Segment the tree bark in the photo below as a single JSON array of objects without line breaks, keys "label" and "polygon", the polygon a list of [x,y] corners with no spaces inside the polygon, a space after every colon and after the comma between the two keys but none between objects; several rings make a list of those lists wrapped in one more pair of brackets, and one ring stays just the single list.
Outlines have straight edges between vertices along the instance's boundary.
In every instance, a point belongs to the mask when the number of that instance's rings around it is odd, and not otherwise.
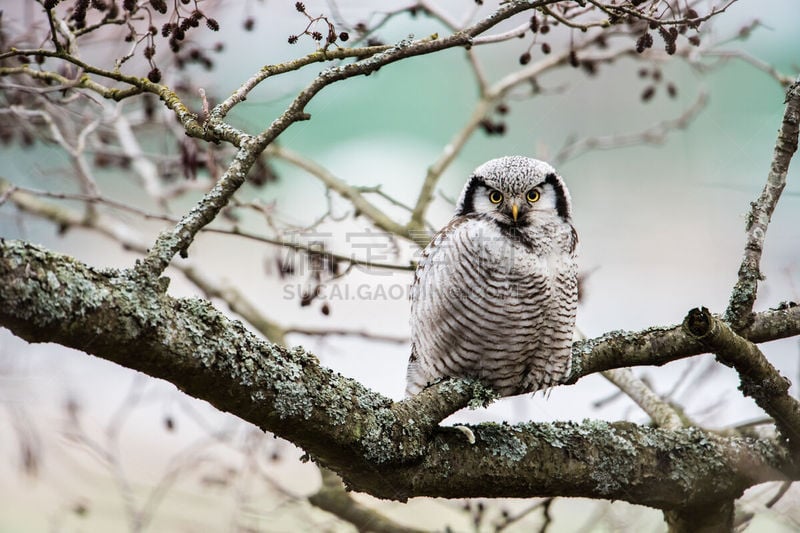
[{"label": "tree bark", "polygon": [[[167,278],[154,283],[132,271],[93,269],[71,258],[22,242],[0,240],[0,324],[31,342],[53,342],[79,349],[171,382],[194,397],[200,398],[303,447],[311,458],[341,475],[350,488],[384,498],[402,500],[415,496],[456,497],[492,497],[575,496],[618,500],[670,510],[738,497],[748,486],[771,480],[797,479],[798,473],[785,448],[778,441],[719,436],[694,427],[671,431],[630,424],[597,421],[508,425],[484,424],[471,427],[477,441],[472,445],[455,429],[437,426],[443,418],[473,400],[486,401],[486,390],[467,380],[445,381],[404,402],[395,402],[321,366],[314,356],[300,349],[288,350],[255,337],[238,321],[228,319],[202,299],[175,299],[166,294]],[[584,346],[576,352],[590,369],[593,353]],[[791,309],[778,311],[782,324],[796,324],[784,320]],[[785,334],[795,331],[790,327],[776,331]]]}]

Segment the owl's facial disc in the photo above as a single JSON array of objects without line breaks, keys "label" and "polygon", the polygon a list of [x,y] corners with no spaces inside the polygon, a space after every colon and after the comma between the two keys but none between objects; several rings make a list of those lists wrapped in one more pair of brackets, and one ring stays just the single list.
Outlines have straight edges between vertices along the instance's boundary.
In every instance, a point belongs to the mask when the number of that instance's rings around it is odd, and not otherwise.
[{"label": "owl's facial disc", "polygon": [[490,161],[478,168],[465,185],[456,210],[456,216],[478,215],[492,220],[504,226],[524,227],[539,221],[543,223],[555,216],[566,222],[570,222],[570,204],[569,195],[561,179],[544,163],[525,158],[511,157]]}]

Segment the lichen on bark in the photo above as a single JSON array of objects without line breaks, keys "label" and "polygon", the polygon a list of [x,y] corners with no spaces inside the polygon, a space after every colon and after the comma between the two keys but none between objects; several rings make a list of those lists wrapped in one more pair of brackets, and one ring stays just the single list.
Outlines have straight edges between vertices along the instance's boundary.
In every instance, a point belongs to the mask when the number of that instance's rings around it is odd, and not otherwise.
[{"label": "lichen on bark", "polygon": [[[135,271],[95,269],[68,257],[23,242],[6,240],[0,242],[0,324],[32,342],[57,342],[172,382],[187,393],[302,446],[315,460],[340,474],[351,488],[385,498],[403,500],[415,496],[464,497],[576,496],[615,499],[671,510],[723,495],[733,499],[749,486],[769,480],[798,477],[795,465],[780,442],[714,435],[696,428],[669,431],[629,424],[592,421],[545,424],[486,424],[470,427],[477,440],[471,445],[460,431],[438,425],[443,418],[473,401],[484,402],[492,398],[482,386],[468,380],[444,381],[403,402],[395,402],[320,365],[315,356],[300,348],[290,350],[260,339],[238,321],[227,318],[204,299],[173,298],[166,293],[166,283]],[[657,335],[677,336],[671,328],[608,336],[579,346],[575,352],[582,374],[599,365],[593,362],[596,353],[602,360],[599,366],[641,364],[657,343]],[[769,322],[768,332],[776,337],[794,334],[798,320],[786,320],[793,307],[758,316],[753,327]],[[670,354],[684,357],[693,345],[685,343]],[[777,316],[782,329],[770,321]]]}]

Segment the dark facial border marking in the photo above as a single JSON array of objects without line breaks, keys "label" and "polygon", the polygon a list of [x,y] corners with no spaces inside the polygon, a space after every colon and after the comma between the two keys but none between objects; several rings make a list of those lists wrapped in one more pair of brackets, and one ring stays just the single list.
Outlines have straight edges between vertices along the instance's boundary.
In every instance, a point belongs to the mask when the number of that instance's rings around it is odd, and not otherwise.
[{"label": "dark facial border marking", "polygon": [[551,173],[545,177],[545,183],[549,184],[553,187],[556,197],[556,210],[558,215],[563,221],[568,222],[570,221],[570,215],[567,201],[562,184],[555,174]]},{"label": "dark facial border marking", "polygon": [[484,183],[484,179],[476,174],[470,177],[465,193],[463,205],[456,212],[456,216],[464,216],[474,212],[474,197],[476,188],[480,185]]}]

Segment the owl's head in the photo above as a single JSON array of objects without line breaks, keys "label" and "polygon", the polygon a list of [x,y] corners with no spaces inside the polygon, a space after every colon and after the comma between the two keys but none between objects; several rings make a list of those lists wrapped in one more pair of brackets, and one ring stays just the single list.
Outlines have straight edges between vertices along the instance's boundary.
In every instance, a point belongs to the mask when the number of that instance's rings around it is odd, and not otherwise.
[{"label": "owl's head", "polygon": [[569,193],[563,181],[549,164],[542,161],[521,156],[509,156],[488,161],[475,170],[462,191],[456,210],[458,216],[481,215],[490,218],[504,225],[523,227],[532,223],[538,219],[557,217],[568,224],[571,220],[571,201]]}]

